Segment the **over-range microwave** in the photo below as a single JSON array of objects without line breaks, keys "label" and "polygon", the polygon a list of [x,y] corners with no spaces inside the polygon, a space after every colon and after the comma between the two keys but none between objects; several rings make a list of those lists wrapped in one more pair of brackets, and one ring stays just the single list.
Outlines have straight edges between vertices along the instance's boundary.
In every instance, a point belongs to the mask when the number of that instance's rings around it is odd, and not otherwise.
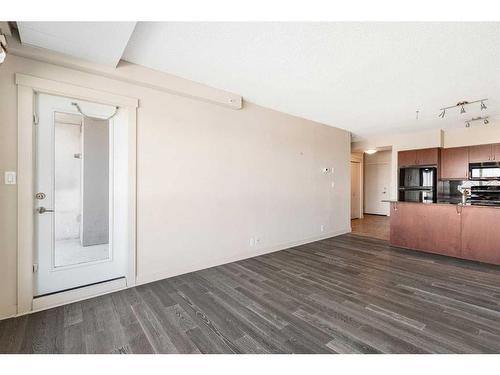
[{"label": "over-range microwave", "polygon": [[500,180],[500,162],[485,162],[481,163],[469,163],[469,180]]}]

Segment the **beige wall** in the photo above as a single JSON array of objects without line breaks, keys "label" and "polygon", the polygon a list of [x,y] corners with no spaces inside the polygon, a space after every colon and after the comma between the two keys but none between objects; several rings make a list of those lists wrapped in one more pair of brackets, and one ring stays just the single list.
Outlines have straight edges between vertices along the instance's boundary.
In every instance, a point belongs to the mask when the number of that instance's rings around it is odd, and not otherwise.
[{"label": "beige wall", "polygon": [[[10,55],[0,68],[0,170],[2,177],[0,188],[0,244],[0,318],[15,314],[16,304],[16,186],[3,184],[3,171],[16,169],[17,138],[15,73],[17,72],[139,98],[137,146],[138,175],[137,200],[137,282],[146,282],[287,247],[291,244],[315,240],[350,230],[350,137],[348,132],[274,111],[249,103],[239,110],[168,93],[169,76],[143,69],[149,80],[156,74],[167,89],[161,90],[17,56]],[[334,173],[324,175],[321,170],[325,167],[334,167]],[[249,245],[252,236],[261,239],[256,246]],[[135,79],[140,78],[141,69],[135,68]],[[175,77],[175,84],[179,85],[179,78]]]},{"label": "beige wall", "polygon": [[443,139],[444,147],[456,147],[474,145],[496,143],[500,143],[500,120],[491,120],[490,124],[486,125],[475,126],[468,128],[462,128],[444,131]]}]

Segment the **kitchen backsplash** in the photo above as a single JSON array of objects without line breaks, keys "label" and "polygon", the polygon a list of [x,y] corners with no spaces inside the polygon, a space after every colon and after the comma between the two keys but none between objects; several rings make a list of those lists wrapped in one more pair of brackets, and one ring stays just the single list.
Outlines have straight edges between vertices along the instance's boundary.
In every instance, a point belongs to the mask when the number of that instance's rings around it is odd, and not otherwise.
[{"label": "kitchen backsplash", "polygon": [[482,186],[500,186],[500,181],[495,180],[489,181],[472,181],[466,180],[462,181],[452,180],[444,180],[442,181],[438,181],[438,199],[444,200],[445,199],[457,200],[461,199],[462,194],[458,190],[458,186],[462,185],[463,187]]}]

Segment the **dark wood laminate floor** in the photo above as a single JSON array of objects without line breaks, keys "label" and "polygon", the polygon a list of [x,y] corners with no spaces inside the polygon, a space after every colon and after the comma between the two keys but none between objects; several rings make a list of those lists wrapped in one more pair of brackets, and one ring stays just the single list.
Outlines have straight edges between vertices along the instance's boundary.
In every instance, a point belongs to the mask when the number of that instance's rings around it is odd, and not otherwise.
[{"label": "dark wood laminate floor", "polygon": [[389,247],[386,241],[352,235],[338,237],[149,284],[34,314],[0,322],[0,353],[290,353],[500,353],[500,267],[486,265]]}]

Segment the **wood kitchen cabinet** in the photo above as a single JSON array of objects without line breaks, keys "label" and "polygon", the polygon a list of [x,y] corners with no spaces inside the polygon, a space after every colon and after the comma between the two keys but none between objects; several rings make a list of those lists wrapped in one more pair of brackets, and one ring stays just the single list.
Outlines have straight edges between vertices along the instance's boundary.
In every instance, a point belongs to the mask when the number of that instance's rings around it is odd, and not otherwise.
[{"label": "wood kitchen cabinet", "polygon": [[407,151],[402,151],[398,152],[398,165],[400,168],[403,167],[413,166],[416,165],[417,155],[417,154],[416,150],[409,150]]},{"label": "wood kitchen cabinet", "polygon": [[423,149],[402,151],[398,152],[398,165],[401,169],[401,167],[430,165],[437,165],[439,161],[439,148],[430,148],[428,149]]},{"label": "wood kitchen cabinet", "polygon": [[500,144],[486,144],[488,145],[483,145],[469,146],[469,162],[472,163],[489,162],[496,161],[500,161]]},{"label": "wood kitchen cabinet", "polygon": [[456,205],[425,204],[398,202],[396,203],[391,203],[390,228],[390,241],[391,245],[428,252],[451,256],[460,257],[461,239],[461,222],[459,213]]},{"label": "wood kitchen cabinet", "polygon": [[500,144],[493,144],[492,147],[493,161],[495,161],[500,162]]},{"label": "wood kitchen cabinet", "polygon": [[430,204],[399,202],[392,202],[391,206],[390,227],[390,245],[417,250],[487,263],[500,265],[500,232],[496,227],[500,222],[500,208],[471,206],[464,206],[448,204]]},{"label": "wood kitchen cabinet", "polygon": [[466,259],[473,260],[500,265],[500,231],[496,228],[500,222],[500,208],[482,207],[465,207],[462,209],[461,236],[462,248],[461,257]]},{"label": "wood kitchen cabinet", "polygon": [[416,158],[417,164],[415,165],[437,165],[439,161],[440,148],[429,148],[427,149],[422,149],[416,150]]},{"label": "wood kitchen cabinet", "polygon": [[469,162],[469,151],[468,147],[458,147],[454,148],[447,148],[441,150],[441,163],[440,178],[445,180],[454,179],[466,180],[468,178],[469,168],[468,164]]},{"label": "wood kitchen cabinet", "polygon": [[471,163],[486,162],[492,161],[494,157],[493,152],[493,146],[490,144],[486,144],[488,145],[484,145],[470,146],[468,147],[469,151],[469,162]]}]

